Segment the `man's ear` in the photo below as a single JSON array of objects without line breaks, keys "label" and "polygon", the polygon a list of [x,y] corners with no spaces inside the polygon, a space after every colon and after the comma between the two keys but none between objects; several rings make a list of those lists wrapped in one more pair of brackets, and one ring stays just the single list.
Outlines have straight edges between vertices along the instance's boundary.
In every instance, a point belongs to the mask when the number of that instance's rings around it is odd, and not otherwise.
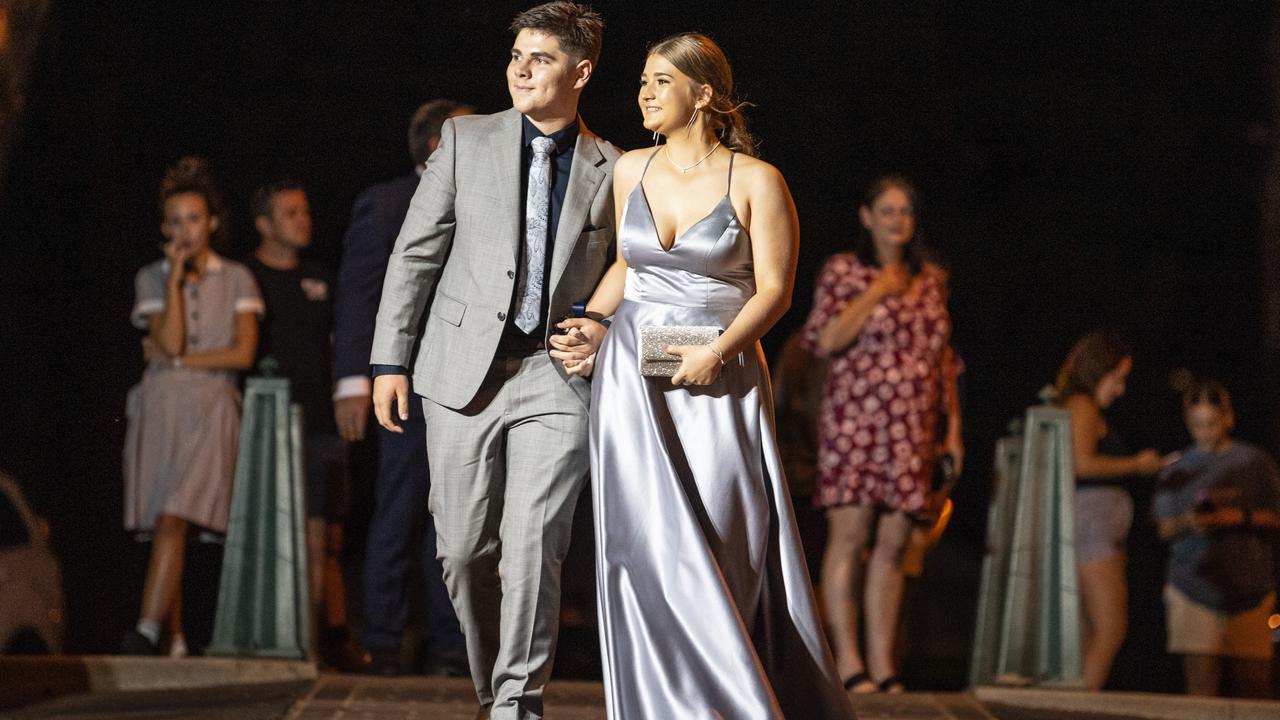
[{"label": "man's ear", "polygon": [[578,61],[574,68],[575,81],[574,84],[574,89],[579,90],[583,89],[590,79],[594,71],[594,63],[589,58]]},{"label": "man's ear", "polygon": [[216,214],[211,214],[210,219],[210,232],[211,234],[217,231],[220,223],[219,218]]},{"label": "man's ear", "polygon": [[265,216],[259,215],[254,218],[255,227],[260,237],[267,237],[271,235],[272,227],[270,219]]}]

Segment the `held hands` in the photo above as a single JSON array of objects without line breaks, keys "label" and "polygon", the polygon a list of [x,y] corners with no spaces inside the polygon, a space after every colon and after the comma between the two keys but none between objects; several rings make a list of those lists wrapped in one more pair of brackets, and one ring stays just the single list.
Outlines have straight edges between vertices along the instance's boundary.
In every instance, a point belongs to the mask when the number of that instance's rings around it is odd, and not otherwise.
[{"label": "held hands", "polygon": [[372,397],[363,395],[358,395],[334,400],[334,414],[339,435],[347,442],[358,442],[365,437],[367,421],[372,405]]},{"label": "held hands", "polygon": [[681,358],[681,365],[671,380],[672,385],[709,385],[717,379],[724,364],[717,349],[713,349],[711,345],[670,345],[663,348],[664,352]]},{"label": "held hands", "polygon": [[607,328],[601,323],[589,318],[567,318],[555,326],[565,332],[548,335],[551,357],[560,360],[569,375],[590,376],[594,368],[594,356],[607,332]]},{"label": "held hands", "polygon": [[399,434],[403,432],[403,428],[396,422],[397,418],[403,422],[409,418],[409,383],[406,375],[382,375],[374,378],[373,393],[373,403],[375,415],[380,425],[389,431]]}]

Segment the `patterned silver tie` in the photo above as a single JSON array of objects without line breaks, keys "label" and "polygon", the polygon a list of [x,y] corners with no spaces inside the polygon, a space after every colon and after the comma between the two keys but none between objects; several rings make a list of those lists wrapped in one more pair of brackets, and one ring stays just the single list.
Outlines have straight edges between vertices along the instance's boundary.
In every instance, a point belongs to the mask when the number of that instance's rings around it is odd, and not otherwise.
[{"label": "patterned silver tie", "polygon": [[518,287],[520,301],[514,324],[524,332],[529,333],[538,328],[544,283],[545,259],[550,211],[550,160],[555,141],[547,137],[539,137],[532,140],[533,157],[530,162],[525,210],[525,250]]}]

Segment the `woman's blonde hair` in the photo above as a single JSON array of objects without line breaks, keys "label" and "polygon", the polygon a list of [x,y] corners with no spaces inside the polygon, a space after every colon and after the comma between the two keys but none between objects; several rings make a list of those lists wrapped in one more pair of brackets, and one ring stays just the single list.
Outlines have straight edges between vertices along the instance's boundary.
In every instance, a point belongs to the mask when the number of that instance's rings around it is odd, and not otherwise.
[{"label": "woman's blonde hair", "polygon": [[757,155],[755,138],[748,132],[742,110],[748,103],[734,101],[732,68],[723,51],[712,39],[700,33],[688,32],[670,36],[649,47],[648,55],[660,55],[699,85],[709,85],[712,89],[712,98],[701,110],[706,113],[707,122],[723,144],[734,151],[753,156]]}]

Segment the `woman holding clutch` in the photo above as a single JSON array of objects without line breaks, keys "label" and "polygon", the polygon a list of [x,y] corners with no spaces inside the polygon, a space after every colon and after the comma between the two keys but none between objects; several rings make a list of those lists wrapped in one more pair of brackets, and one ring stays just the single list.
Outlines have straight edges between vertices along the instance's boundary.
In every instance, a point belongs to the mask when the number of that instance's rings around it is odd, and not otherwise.
[{"label": "woman holding clutch", "polygon": [[[686,32],[652,46],[641,76],[638,100],[646,128],[669,138],[663,146],[626,153],[614,166],[614,200],[618,209],[618,258],[587,306],[587,318],[566,321],[553,353],[573,372],[586,371],[585,359],[597,346],[591,415],[591,459],[597,543],[598,589],[607,708],[610,719],[702,716],[744,718],[852,718],[852,709],[840,686],[820,625],[774,438],[770,382],[758,341],[789,306],[798,246],[798,222],[786,184],[777,169],[758,159],[732,91],[732,72],[720,48],[706,36]],[[608,334],[595,319],[613,316]]]}]

